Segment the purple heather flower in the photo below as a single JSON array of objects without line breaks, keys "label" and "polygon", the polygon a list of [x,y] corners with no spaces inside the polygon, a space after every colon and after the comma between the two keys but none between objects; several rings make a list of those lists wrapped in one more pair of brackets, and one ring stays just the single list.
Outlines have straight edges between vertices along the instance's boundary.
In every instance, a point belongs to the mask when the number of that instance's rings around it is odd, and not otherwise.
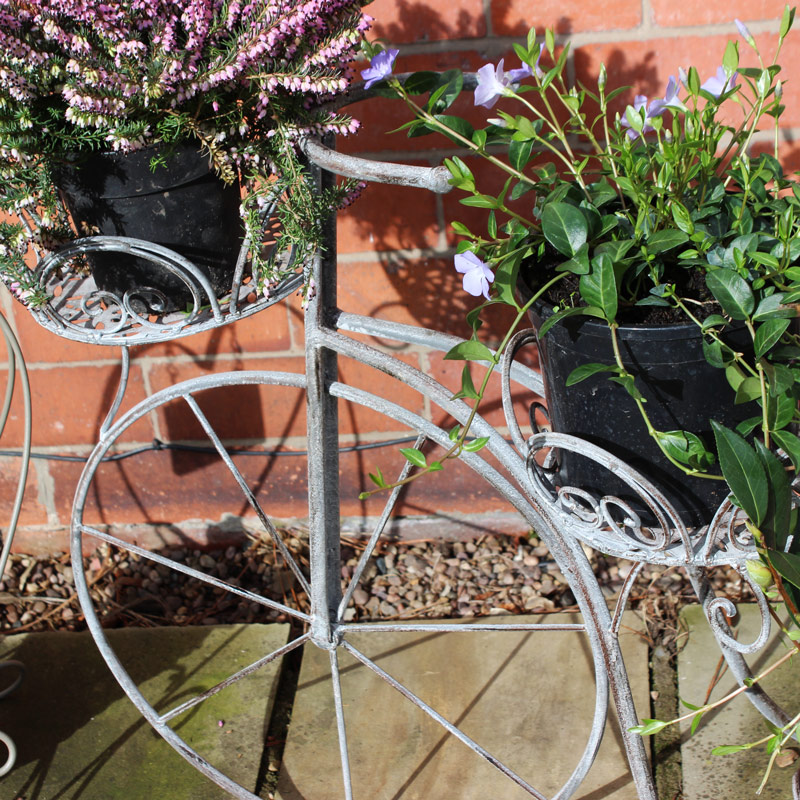
[{"label": "purple heather flower", "polygon": [[473,296],[483,295],[488,300],[490,283],[494,280],[494,274],[487,265],[472,252],[468,251],[454,256],[454,264],[457,271],[463,274],[463,290]]},{"label": "purple heather flower", "polygon": [[734,72],[728,77],[724,68],[721,66],[716,70],[716,75],[711,77],[702,84],[700,88],[717,98],[718,98],[725,92],[733,88],[736,84],[738,77],[738,73]]},{"label": "purple heather flower", "polygon": [[399,52],[396,48],[385,51],[381,51],[371,59],[369,68],[361,72],[361,76],[365,81],[364,88],[369,89],[373,84],[382,80],[389,76],[392,71],[394,62]]}]

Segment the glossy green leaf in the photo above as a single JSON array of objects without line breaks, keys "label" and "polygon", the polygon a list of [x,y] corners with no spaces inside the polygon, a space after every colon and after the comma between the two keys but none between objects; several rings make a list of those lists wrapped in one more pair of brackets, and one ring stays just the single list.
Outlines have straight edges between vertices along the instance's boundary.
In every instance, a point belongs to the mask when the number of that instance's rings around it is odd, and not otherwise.
[{"label": "glossy green leaf", "polygon": [[376,474],[369,473],[369,477],[376,486],[380,488],[385,488],[386,484],[384,477],[380,468],[376,468]]},{"label": "glossy green leaf", "polygon": [[720,343],[716,341],[706,341],[705,338],[702,342],[702,349],[707,362],[712,366],[718,368],[724,368],[726,361],[724,357],[723,349]]},{"label": "glossy green leaf", "polygon": [[732,40],[729,40],[726,46],[723,57],[722,64],[725,70],[726,75],[730,76],[737,70],[739,63],[738,43]]},{"label": "glossy green leaf", "polygon": [[796,317],[796,312],[794,308],[787,307],[783,305],[786,295],[783,293],[775,293],[761,300],[758,305],[753,316],[753,321],[763,321],[768,319],[783,318],[790,319]]},{"label": "glossy green leaf", "polygon": [[714,747],[711,751],[711,754],[719,756],[736,753],[750,749],[753,745],[749,744],[731,745],[723,745]]},{"label": "glossy green leaf", "polygon": [[481,437],[472,440],[464,444],[463,449],[467,452],[476,452],[480,450],[485,447],[489,440],[489,437]]},{"label": "glossy green leaf", "polygon": [[493,361],[493,356],[490,350],[483,344],[475,340],[460,342],[445,354],[444,359],[449,360],[486,361]]},{"label": "glossy green leaf", "polygon": [[734,271],[729,269],[717,269],[706,273],[706,282],[709,289],[720,304],[724,312],[736,320],[745,320],[751,315],[754,309],[755,301],[750,285]]},{"label": "glossy green leaf", "polygon": [[793,433],[787,430],[772,431],[772,438],[779,447],[786,453],[795,469],[795,473],[800,473],[800,439]]},{"label": "glossy green leaf", "polygon": [[560,202],[554,202],[545,206],[542,215],[542,231],[547,241],[559,252],[569,257],[574,256],[582,245],[587,242],[588,228],[586,219],[578,208],[569,204]]},{"label": "glossy green leaf", "polygon": [[570,373],[567,378],[565,384],[568,387],[575,385],[598,373],[618,373],[620,368],[615,365],[608,365],[600,363],[587,363],[579,366]]},{"label": "glossy green leaf", "polygon": [[694,224],[687,208],[682,204],[673,198],[670,204],[670,208],[673,219],[678,229],[688,235],[694,234]]},{"label": "glossy green leaf", "polygon": [[459,202],[464,205],[472,207],[495,209],[499,207],[499,202],[496,198],[482,194],[478,194],[473,196],[459,199]]},{"label": "glossy green leaf", "polygon": [[764,534],[767,547],[783,550],[789,531],[791,504],[791,491],[789,478],[782,464],[776,456],[766,448],[760,440],[756,439],[755,444],[756,452],[766,472],[769,498],[767,514],[761,524],[761,529]]},{"label": "glossy green leaf", "polygon": [[759,379],[750,375],[739,383],[734,400],[734,404],[738,405],[760,399],[761,395],[761,384]]},{"label": "glossy green leaf", "polygon": [[791,321],[788,319],[768,319],[760,324],[756,329],[754,340],[755,357],[758,359],[762,358],[780,339],[789,327]]},{"label": "glossy green leaf", "polygon": [[431,91],[438,82],[439,73],[431,71],[422,71],[411,74],[405,81],[403,85],[406,91],[410,94],[422,94]]},{"label": "glossy green leaf", "polygon": [[655,232],[646,240],[646,247],[649,253],[658,253],[665,252],[686,243],[689,239],[687,233],[681,230],[668,229]]},{"label": "glossy green leaf", "polygon": [[630,732],[645,736],[654,734],[666,727],[669,723],[660,720],[645,718],[640,725],[629,728]]},{"label": "glossy green leaf", "polygon": [[783,579],[787,580],[796,587],[800,589],[800,555],[792,553],[786,553],[769,551],[769,559],[773,566]]},{"label": "glossy green leaf", "polygon": [[[459,117],[450,115],[436,114],[435,117],[444,127],[439,131],[455,142],[463,145],[463,141],[458,136],[471,141],[474,130],[473,126],[466,120]],[[458,135],[452,135],[453,133]]]},{"label": "glossy green leaf", "polygon": [[415,448],[401,448],[400,453],[413,465],[422,468],[426,467],[427,463],[425,456],[421,451]]},{"label": "glossy green leaf", "polygon": [[757,416],[754,416],[740,422],[735,428],[736,432],[743,437],[746,437],[762,424],[763,420],[762,414]]},{"label": "glossy green leaf", "polygon": [[655,434],[659,443],[672,458],[694,469],[706,470],[713,465],[716,460],[714,454],[709,451],[700,437],[690,432],[679,430],[665,432],[660,431]]},{"label": "glossy green leaf", "polygon": [[579,289],[582,297],[587,304],[601,309],[605,318],[609,322],[613,322],[616,317],[618,306],[618,298],[616,280],[613,263],[609,255],[604,253],[595,257],[592,262],[592,272],[587,275],[582,275],[579,282]]},{"label": "glossy green leaf", "polygon": [[773,396],[767,396],[767,420],[771,431],[775,431],[785,428],[793,419],[797,406],[796,400],[792,396],[784,394],[785,395]]},{"label": "glossy green leaf", "polygon": [[478,399],[479,397],[478,393],[475,388],[471,375],[470,369],[468,364],[465,364],[462,371],[462,384],[459,396],[471,399]]},{"label": "glossy green leaf", "polygon": [[611,381],[618,383],[622,386],[633,399],[644,403],[646,400],[636,386],[634,377],[630,375],[617,375],[610,378]]},{"label": "glossy green leaf", "polygon": [[517,170],[522,172],[527,165],[531,154],[533,144],[533,140],[520,141],[512,140],[509,146],[509,159],[512,166]]},{"label": "glossy green leaf", "polygon": [[538,335],[542,339],[551,328],[562,320],[569,317],[581,315],[594,316],[601,314],[600,310],[596,308],[576,306],[558,311],[546,320],[539,328]]},{"label": "glossy green leaf", "polygon": [[756,526],[760,524],[767,510],[769,499],[766,472],[754,449],[739,435],[711,419],[711,424],[714,432],[721,470],[737,502]]},{"label": "glossy green leaf", "polygon": [[789,4],[785,4],[784,10],[781,21],[779,33],[780,37],[784,38],[791,28],[794,20],[796,9],[789,6]]}]

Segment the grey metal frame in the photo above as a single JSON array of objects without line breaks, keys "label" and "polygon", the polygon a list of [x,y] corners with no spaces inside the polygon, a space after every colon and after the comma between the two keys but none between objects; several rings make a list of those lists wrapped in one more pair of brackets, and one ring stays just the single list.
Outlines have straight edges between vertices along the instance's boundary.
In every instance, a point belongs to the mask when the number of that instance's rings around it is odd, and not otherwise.
[{"label": "grey metal frame", "polygon": [[[327,219],[327,249],[311,266],[317,290],[305,316],[305,374],[241,371],[201,377],[161,390],[115,420],[128,376],[128,344],[172,338],[223,324],[263,309],[298,287],[293,280],[266,301],[241,302],[243,288],[234,282],[232,302],[221,308],[197,268],[174,254],[144,242],[97,237],[82,241],[39,266],[43,286],[64,285],[48,306],[33,313],[39,322],[62,337],[123,346],[123,377],[111,410],[77,486],[73,510],[71,544],[76,587],[88,625],[106,662],[140,712],[181,755],[237,799],[258,800],[251,792],[233,781],[183,742],[168,723],[213,694],[301,645],[312,644],[329,652],[341,755],[343,796],[348,800],[359,795],[351,781],[338,655],[342,649],[365,665],[532,797],[544,800],[544,795],[360,652],[347,637],[352,633],[429,632],[480,634],[487,631],[585,632],[591,648],[596,680],[596,700],[591,728],[576,767],[551,800],[566,800],[577,790],[595,759],[606,722],[609,696],[613,699],[636,789],[641,800],[655,800],[656,794],[642,738],[628,730],[638,722],[618,638],[621,616],[637,573],[646,562],[686,567],[728,663],[740,682],[750,677],[743,655],[762,646],[771,624],[763,593],[751,583],[763,613],[762,631],[756,642],[744,647],[733,638],[723,613],[731,614],[731,602],[711,595],[703,572],[708,566],[735,564],[750,583],[742,564],[754,548],[731,504],[726,502],[708,528],[689,531],[665,499],[646,479],[609,454],[576,438],[539,430],[526,440],[512,413],[511,382],[542,395],[541,376],[513,361],[518,349],[531,341],[531,333],[520,334],[510,347],[502,367],[503,401],[513,442],[509,443],[480,416],[474,422],[473,433],[490,439],[485,453],[463,453],[462,460],[506,498],[545,542],[572,589],[585,622],[578,625],[458,623],[368,625],[344,622],[344,612],[365,566],[397,502],[398,490],[391,492],[348,588],[342,593],[340,581],[340,519],[337,403],[340,398],[378,411],[417,433],[417,447],[428,441],[447,448],[448,432],[396,403],[338,380],[338,360],[350,358],[399,380],[464,424],[470,409],[435,379],[348,334],[365,334],[446,351],[458,340],[434,331],[372,319],[338,309],[334,218]],[[311,614],[306,614],[139,547],[83,522],[85,506],[99,464],[123,433],[141,417],[169,402],[187,403],[269,535],[311,599]],[[148,703],[113,652],[95,612],[82,564],[84,537],[118,547],[281,612],[306,626],[306,632],[209,690],[161,715]],[[246,385],[286,386],[304,389],[307,399],[310,572],[308,580],[281,541],[260,498],[255,496],[195,398],[207,389]],[[102,314],[113,308],[116,321],[99,329],[94,325],[95,289],[60,273],[71,254],[97,249],[134,251],[198,286],[194,311],[166,325],[139,317],[128,298],[101,298]],[[555,487],[551,481],[554,451],[573,448],[624,480],[660,520],[658,527],[645,527],[633,508],[615,497],[593,497],[579,487]],[[332,180],[331,171],[444,191],[442,171],[372,163],[336,154],[317,141],[305,143],[320,184]],[[609,609],[582,544],[636,561],[615,608]],[[770,720],[785,722],[788,718],[755,686],[746,693]],[[210,300],[210,308],[202,312],[202,293]]]}]

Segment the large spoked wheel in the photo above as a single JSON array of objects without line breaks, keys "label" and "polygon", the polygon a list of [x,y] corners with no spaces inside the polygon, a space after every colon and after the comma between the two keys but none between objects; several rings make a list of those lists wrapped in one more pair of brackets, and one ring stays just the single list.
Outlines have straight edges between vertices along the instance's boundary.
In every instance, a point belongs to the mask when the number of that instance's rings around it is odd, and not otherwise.
[{"label": "large spoked wheel", "polygon": [[[105,524],[96,502],[103,492],[105,471],[121,469],[106,457],[123,448],[138,425],[171,420],[182,439],[201,449],[205,469],[180,477],[192,492],[234,498],[232,512],[248,518],[261,537],[272,541],[279,560],[299,594],[313,599],[315,583],[340,574],[340,565],[312,563],[308,570],[285,544],[276,526],[280,477],[272,476],[262,457],[257,468],[233,451],[244,445],[261,447],[279,432],[261,430],[258,437],[243,437],[237,429],[237,415],[246,407],[235,397],[238,390],[256,404],[261,393],[277,393],[302,414],[306,376],[290,373],[242,371],[189,380],[152,395],[109,427],[90,457],[79,482],[73,509],[71,548],[76,587],[88,627],[112,673],[144,717],[172,747],[202,773],[238,799],[259,800],[225,764],[216,762],[202,748],[202,741],[185,737],[183,723],[220,693],[232,691],[296,648],[310,642],[329,652],[331,684],[339,742],[342,795],[346,800],[360,795],[358,785],[351,786],[350,765],[358,731],[346,729],[342,674],[339,657],[345,652],[348,666],[355,660],[399,692],[423,714],[497,770],[498,793],[512,788],[515,796],[546,797],[532,783],[537,780],[537,759],[534,751],[521,763],[507,764],[480,742],[482,732],[468,734],[458,720],[452,721],[368,656],[364,637],[426,633],[470,635],[477,638],[489,632],[507,632],[535,651],[547,645],[543,634],[564,631],[587,633],[595,677],[594,712],[586,722],[588,737],[554,793],[549,786],[547,796],[565,800],[578,788],[597,754],[606,721],[609,692],[601,638],[584,624],[543,624],[525,621],[504,624],[493,620],[423,624],[396,622],[388,626],[345,622],[353,596],[398,499],[398,491],[390,492],[369,540],[347,583],[334,591],[335,607],[322,609],[295,604],[267,588],[244,588],[236,575],[212,566],[186,564],[178,541],[134,543],[124,527]],[[279,646],[268,648],[210,685],[199,685],[194,674],[185,689],[172,692],[169,698],[148,696],[146,681],[116,653],[104,628],[105,608],[83,566],[83,555],[102,544],[124,553],[126,558],[149,563],[164,581],[174,574],[216,594],[264,611],[262,618],[292,621],[290,636]],[[447,447],[447,432],[403,407],[383,401],[379,410],[415,438],[416,447]],[[525,514],[525,501],[502,474],[481,455],[472,453],[463,459]],[[330,392],[352,404],[375,411],[374,395],[335,382]],[[167,499],[173,491],[188,497],[185,487],[164,487],[153,496],[136,495],[139,507],[154,501],[162,511],[174,507]],[[136,468],[126,466],[125,486],[136,493]],[[406,467],[399,460],[397,474],[386,478],[403,477]],[[146,471],[150,453],[130,459],[146,459],[139,469]],[[581,735],[569,730],[569,737],[580,746]],[[157,514],[150,518],[170,531]],[[226,403],[218,403],[219,392],[225,392]],[[331,631],[330,636],[319,636],[321,627]],[[532,676],[531,688],[542,684]]]}]

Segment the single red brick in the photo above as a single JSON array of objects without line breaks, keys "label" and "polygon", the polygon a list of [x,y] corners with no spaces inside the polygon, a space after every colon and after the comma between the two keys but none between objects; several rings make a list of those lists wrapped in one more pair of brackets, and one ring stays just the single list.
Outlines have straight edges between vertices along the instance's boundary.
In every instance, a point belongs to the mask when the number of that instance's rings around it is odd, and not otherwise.
[{"label": "single red brick", "polygon": [[[224,440],[255,440],[305,435],[306,429],[304,393],[300,389],[283,386],[248,385],[213,388],[197,393],[195,398],[214,429]],[[304,374],[304,361],[302,357],[263,359],[247,357],[223,362],[170,362],[153,366],[150,377],[154,392],[191,378],[247,369],[272,370]],[[161,406],[156,411],[162,436],[168,441],[207,440],[202,427],[185,401],[180,399]]]},{"label": "single red brick", "polygon": [[651,5],[654,21],[661,26],[694,26],[715,23],[732,23],[734,19],[740,19],[745,22],[762,21],[776,21],[776,27],[781,18],[785,3],[777,0],[731,0],[723,5],[714,3],[686,5],[668,2],[668,0],[652,0]]},{"label": "single red brick", "polygon": [[[36,525],[44,525],[48,523],[47,508],[39,502],[38,475],[40,470],[47,470],[46,462],[39,460],[32,460],[29,464],[20,514],[18,521],[19,526]],[[3,537],[7,535],[11,512],[17,493],[19,480],[23,463],[22,458],[8,457],[1,457],[0,462],[0,506],[3,510],[3,520],[2,525]]]},{"label": "single red brick", "polygon": [[[422,476],[402,490],[395,511],[396,516],[410,516],[455,513],[477,513],[498,510],[513,510],[506,500],[488,483],[462,462],[447,460],[442,471]],[[397,445],[365,453],[343,454],[341,461],[341,515],[346,516],[376,516],[380,514],[388,497],[388,492],[380,492],[363,501],[358,500],[358,493],[376,488],[366,475],[379,467],[388,481],[398,477],[405,461]],[[425,446],[430,460],[444,455],[440,448]]]},{"label": "single red brick", "polygon": [[[435,195],[431,192],[419,189],[382,184],[370,183],[364,190],[361,197],[337,215],[337,246],[340,253],[372,251],[385,251],[434,247],[438,243],[438,230]],[[431,166],[426,163],[406,161],[421,166]]]},{"label": "single red brick", "polygon": [[288,307],[286,301],[282,301],[258,313],[229,324],[207,331],[161,343],[137,347],[131,352],[134,357],[138,355],[152,357],[187,355],[209,356],[219,353],[246,353],[282,351],[291,349],[288,314]]},{"label": "single red brick", "polygon": [[[109,364],[100,366],[54,367],[29,370],[32,401],[32,433],[34,446],[54,446],[93,445],[99,437],[99,430],[116,393],[119,376],[119,365]],[[21,407],[13,408],[3,435],[5,443],[11,447],[21,447],[23,431],[23,416]],[[144,392],[141,371],[133,364],[121,411],[123,412],[144,398]],[[153,437],[149,421],[145,419],[133,430],[123,435],[122,441],[148,441]]]},{"label": "single red brick", "polygon": [[95,361],[99,359],[114,359],[119,357],[119,350],[115,347],[84,343],[68,339],[52,332],[41,326],[24,306],[15,302],[13,314],[20,346],[27,364],[33,364],[38,362],[51,363],[58,363],[82,361]]},{"label": "single red brick", "polygon": [[464,320],[465,313],[473,306],[472,299],[461,291],[460,278],[453,268],[451,260],[425,258],[384,264],[349,264],[342,266],[339,284],[341,307],[351,312],[432,329],[457,335],[469,335],[469,330]]},{"label": "single red brick", "polygon": [[396,44],[410,42],[446,40],[481,37],[487,34],[482,0],[451,0],[447,2],[406,0],[373,0],[366,12],[376,20],[370,33],[371,38],[379,37]]},{"label": "single red brick", "polygon": [[70,543],[70,529],[65,526],[54,526],[49,524],[44,526],[22,526],[17,529],[12,546],[12,552],[40,557],[52,557],[69,551]]},{"label": "single red brick", "polygon": [[594,31],[625,30],[637,27],[642,23],[641,4],[636,0],[613,0],[599,4],[590,4],[576,0],[561,2],[557,0],[545,0],[536,4],[535,8],[526,0],[492,0],[491,16],[493,33],[498,36],[525,36],[531,27],[535,27],[543,33],[544,28],[553,28],[558,34],[570,34]]}]

